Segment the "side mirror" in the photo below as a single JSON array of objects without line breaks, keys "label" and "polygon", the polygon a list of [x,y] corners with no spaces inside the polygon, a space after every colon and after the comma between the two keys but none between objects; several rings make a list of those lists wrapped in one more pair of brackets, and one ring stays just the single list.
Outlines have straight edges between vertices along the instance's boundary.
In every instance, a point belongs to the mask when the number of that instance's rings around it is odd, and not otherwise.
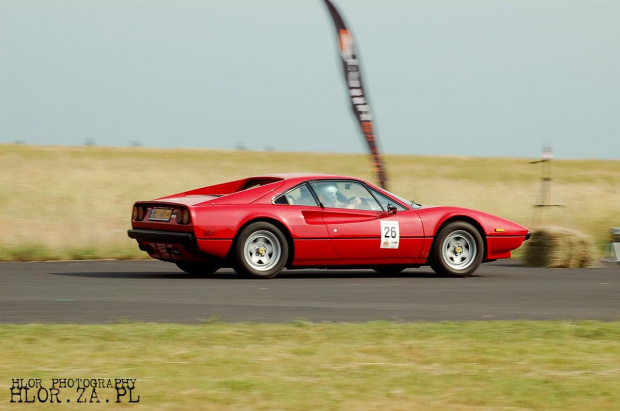
[{"label": "side mirror", "polygon": [[387,207],[387,212],[392,215],[396,214],[397,212],[397,207],[392,204],[388,204]]}]

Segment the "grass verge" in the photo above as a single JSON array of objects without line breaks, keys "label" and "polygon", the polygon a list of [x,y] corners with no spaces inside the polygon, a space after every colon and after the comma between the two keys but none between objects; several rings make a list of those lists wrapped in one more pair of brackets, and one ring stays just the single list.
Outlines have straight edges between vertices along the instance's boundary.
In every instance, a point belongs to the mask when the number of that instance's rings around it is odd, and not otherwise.
[{"label": "grass verge", "polygon": [[[409,323],[375,322],[359,324],[318,324],[302,322],[281,325],[267,324],[231,324],[209,321],[197,326],[127,323],[103,325],[0,325],[0,347],[4,360],[0,370],[0,379],[3,385],[0,408],[10,406],[9,388],[12,378],[39,378],[48,385],[52,378],[137,378],[135,393],[141,400],[130,409],[312,410],[441,409],[566,409],[583,410],[616,409],[620,403],[620,322],[507,322]],[[102,402],[114,396],[110,390],[99,390],[98,397]],[[75,390],[67,391],[59,398],[76,398]],[[83,404],[63,404],[63,409],[83,408]]]}]

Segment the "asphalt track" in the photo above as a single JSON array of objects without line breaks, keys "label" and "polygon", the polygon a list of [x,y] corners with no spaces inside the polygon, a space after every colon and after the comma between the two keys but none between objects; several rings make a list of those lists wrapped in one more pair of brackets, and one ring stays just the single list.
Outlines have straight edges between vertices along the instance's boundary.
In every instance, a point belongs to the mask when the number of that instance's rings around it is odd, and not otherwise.
[{"label": "asphalt track", "polygon": [[217,319],[224,321],[287,322],[302,320],[317,322],[358,322],[372,320],[419,321],[488,320],[542,320],[553,319],[588,320],[620,320],[620,266],[613,264],[593,269],[536,269],[520,267],[514,260],[482,265],[473,278],[436,278],[429,268],[409,269],[400,274],[386,277],[369,270],[313,270],[285,271],[279,277],[269,280],[240,279],[229,269],[206,278],[192,278],[182,273],[173,265],[155,261],[82,261],[26,263],[0,263],[0,323],[106,323],[122,321],[196,323]]}]

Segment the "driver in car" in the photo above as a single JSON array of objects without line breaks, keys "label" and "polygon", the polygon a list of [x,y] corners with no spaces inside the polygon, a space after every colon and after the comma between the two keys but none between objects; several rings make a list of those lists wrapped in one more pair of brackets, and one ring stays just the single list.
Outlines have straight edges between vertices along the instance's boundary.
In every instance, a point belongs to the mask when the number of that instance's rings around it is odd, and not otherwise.
[{"label": "driver in car", "polygon": [[329,184],[331,185],[325,185],[318,193],[319,198],[322,204],[326,207],[343,208],[354,209],[358,209],[361,204],[361,199],[356,197],[348,199],[339,191],[336,185]]}]

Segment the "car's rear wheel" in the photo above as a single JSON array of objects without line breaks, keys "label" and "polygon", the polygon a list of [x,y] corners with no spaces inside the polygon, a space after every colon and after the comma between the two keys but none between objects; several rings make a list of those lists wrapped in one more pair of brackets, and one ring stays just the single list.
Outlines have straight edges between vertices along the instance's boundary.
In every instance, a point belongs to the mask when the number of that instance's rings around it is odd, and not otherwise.
[{"label": "car's rear wheel", "polygon": [[176,262],[177,267],[186,273],[196,277],[203,276],[207,276],[212,274],[222,267],[218,264],[212,263],[203,263],[181,262]]},{"label": "car's rear wheel", "polygon": [[256,222],[249,225],[242,231],[237,239],[235,249],[235,270],[238,274],[255,278],[271,278],[279,274],[284,267],[288,258],[288,243],[282,232],[275,225],[265,222]]},{"label": "car's rear wheel", "polygon": [[450,223],[443,228],[436,237],[434,247],[431,258],[431,267],[437,274],[456,277],[465,277],[470,276],[477,270],[481,263],[483,257],[484,247],[482,238],[480,234],[471,224],[461,221],[456,221]]}]

